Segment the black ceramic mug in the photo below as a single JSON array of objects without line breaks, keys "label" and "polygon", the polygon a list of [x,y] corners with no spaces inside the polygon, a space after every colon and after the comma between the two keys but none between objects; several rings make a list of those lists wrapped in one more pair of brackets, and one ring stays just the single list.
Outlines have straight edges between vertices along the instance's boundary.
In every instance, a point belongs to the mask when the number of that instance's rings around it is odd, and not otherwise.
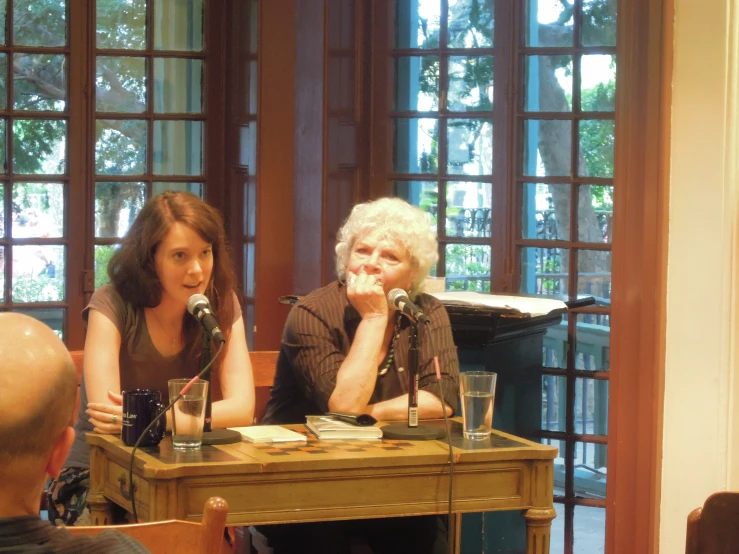
[{"label": "black ceramic mug", "polygon": [[[156,416],[164,411],[165,406],[162,404],[160,391],[149,389],[137,389],[122,392],[122,409],[123,413],[121,439],[127,446],[134,446],[138,440],[141,434]],[[164,436],[166,428],[166,415],[163,415],[149,430],[138,446],[157,446]]]}]

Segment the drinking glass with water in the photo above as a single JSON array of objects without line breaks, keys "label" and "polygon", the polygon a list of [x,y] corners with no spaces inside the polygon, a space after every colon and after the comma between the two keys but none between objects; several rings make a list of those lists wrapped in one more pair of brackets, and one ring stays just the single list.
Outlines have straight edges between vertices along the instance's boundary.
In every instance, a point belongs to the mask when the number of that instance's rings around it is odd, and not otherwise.
[{"label": "drinking glass with water", "polygon": [[492,428],[493,411],[497,373],[481,371],[469,371],[460,373],[460,393],[463,421],[463,431],[465,439],[484,439],[490,436]]},{"label": "drinking glass with water", "polygon": [[[199,380],[192,384],[185,394],[172,406],[172,440],[174,449],[195,449],[201,447],[208,385],[208,381]],[[170,403],[191,380],[187,379],[173,379],[168,381]]]}]

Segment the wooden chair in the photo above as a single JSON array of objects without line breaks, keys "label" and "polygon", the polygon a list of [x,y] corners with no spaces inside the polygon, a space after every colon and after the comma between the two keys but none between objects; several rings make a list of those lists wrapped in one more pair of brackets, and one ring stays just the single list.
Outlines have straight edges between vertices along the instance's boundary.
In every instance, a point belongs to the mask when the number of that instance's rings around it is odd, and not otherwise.
[{"label": "wooden chair", "polygon": [[223,554],[231,550],[224,538],[224,532],[228,511],[228,503],[220,497],[211,497],[206,501],[203,516],[201,523],[173,520],[148,523],[123,525],[84,527],[70,527],[66,528],[74,535],[95,536],[104,531],[114,529],[139,541],[153,553],[162,554],[180,554],[184,552],[191,552],[201,554]]},{"label": "wooden chair", "polygon": [[[250,353],[250,359],[253,371],[255,388],[255,403],[254,424],[259,423],[265,412],[266,406],[274,379],[277,359],[279,351],[255,351]],[[78,386],[81,382],[83,361],[83,350],[69,351],[75,363],[77,369],[78,379]],[[79,406],[80,398],[78,389],[75,406],[74,416],[76,421],[77,414],[79,410]]]},{"label": "wooden chair", "polygon": [[694,510],[688,515],[686,546],[686,554],[736,554],[739,550],[739,492],[721,492],[710,495],[702,507]]},{"label": "wooden chair", "polygon": [[254,423],[258,424],[264,415],[267,402],[270,396],[270,390],[273,384],[279,351],[255,351],[250,353],[250,359],[253,371],[255,390],[255,400]]}]

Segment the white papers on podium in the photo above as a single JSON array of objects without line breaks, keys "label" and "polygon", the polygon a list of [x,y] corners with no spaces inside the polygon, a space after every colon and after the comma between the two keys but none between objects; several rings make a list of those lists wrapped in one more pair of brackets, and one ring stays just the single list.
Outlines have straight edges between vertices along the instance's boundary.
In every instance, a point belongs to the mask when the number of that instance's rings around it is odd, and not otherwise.
[{"label": "white papers on podium", "polygon": [[434,297],[446,304],[478,306],[482,306],[504,310],[512,310],[515,315],[537,316],[549,314],[553,312],[566,312],[567,306],[562,300],[542,297],[513,296],[490,294],[468,291],[454,291],[450,292],[430,293]]}]

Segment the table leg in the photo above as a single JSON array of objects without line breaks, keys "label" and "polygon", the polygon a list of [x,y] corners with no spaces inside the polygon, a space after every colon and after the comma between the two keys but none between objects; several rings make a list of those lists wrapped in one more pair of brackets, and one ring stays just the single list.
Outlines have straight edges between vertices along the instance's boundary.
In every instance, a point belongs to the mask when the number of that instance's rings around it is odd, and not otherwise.
[{"label": "table leg", "polygon": [[104,485],[106,480],[106,470],[107,466],[104,451],[99,447],[91,446],[90,453],[91,474],[90,475],[90,490],[88,496],[88,501],[92,524],[96,526],[105,525],[110,525],[113,523],[112,512],[112,504],[103,494]]},{"label": "table leg", "polygon": [[557,516],[553,506],[553,461],[535,462],[532,469],[532,508],[523,512],[527,527],[527,554],[549,554],[550,546],[551,522]]},{"label": "table leg", "polygon": [[527,547],[526,554],[549,554],[550,543],[551,523],[556,516],[556,511],[552,508],[541,509],[539,508],[533,508],[526,510],[523,514],[526,520],[527,528]]}]

